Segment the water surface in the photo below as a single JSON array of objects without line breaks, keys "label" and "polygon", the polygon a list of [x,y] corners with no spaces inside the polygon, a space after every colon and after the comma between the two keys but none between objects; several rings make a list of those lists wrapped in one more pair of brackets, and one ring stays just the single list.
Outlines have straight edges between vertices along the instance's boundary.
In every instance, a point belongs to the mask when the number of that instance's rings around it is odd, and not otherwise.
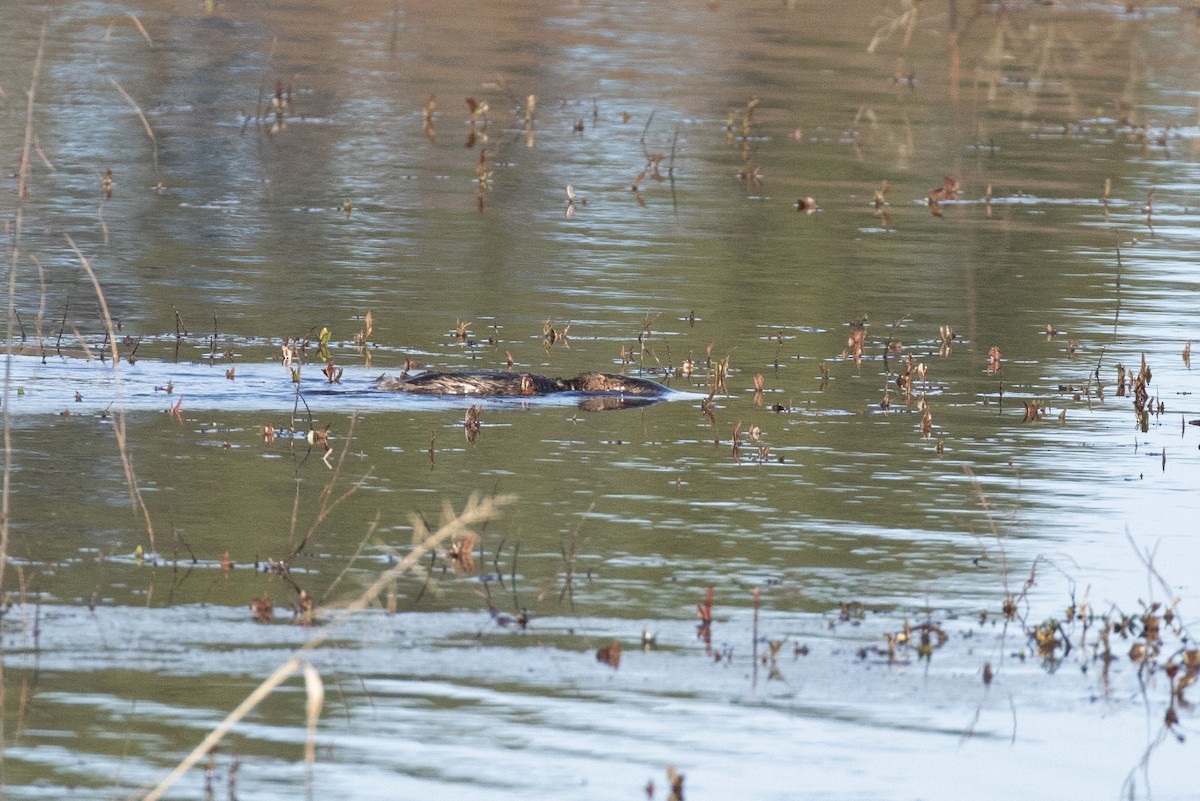
[{"label": "water surface", "polygon": [[[1109,671],[1095,658],[1099,620],[1069,626],[1074,650],[1042,659],[1025,632],[1079,604],[1114,619],[1178,597],[1176,625],[1191,623],[1196,597],[1197,382],[1182,355],[1195,330],[1196,24],[1178,7],[929,5],[867,49],[908,7],[873,3],[390,3],[240,6],[97,3],[9,9],[0,52],[0,142],[17,154],[25,141],[25,99],[44,18],[48,29],[33,111],[34,148],[17,239],[16,180],[1,200],[17,310],[7,403],[12,441],[10,564],[4,578],[4,791],[13,798],[122,798],[154,784],[297,646],[328,635],[310,657],[327,685],[311,780],[313,797],[636,798],[677,765],[690,798],[1007,798],[1027,794],[1185,798],[1194,792],[1195,745],[1162,728],[1171,685],[1129,661],[1132,638],[1113,633]],[[696,396],[629,411],[587,412],[567,403],[482,403],[480,436],[467,441],[464,402],[415,403],[371,391],[371,379],[415,361],[434,369],[500,369],[569,376],[588,369],[649,375]],[[303,689],[297,678],[252,714],[212,758],[211,795],[271,799],[305,792]],[[435,526],[445,503],[458,510],[472,493],[516,495],[501,517],[478,529],[474,571],[457,570],[444,550],[427,576],[404,577],[376,608],[343,618],[335,612],[411,547],[414,513]],[[926,662],[909,646],[888,660],[885,641],[908,625],[935,625],[950,637]],[[1117,394],[1117,364],[1135,373],[1146,358],[1155,413],[1140,427],[1129,395]],[[100,279],[122,360],[115,370],[96,295],[66,233]],[[121,429],[155,542],[130,492],[115,433]],[[297,587],[316,598],[318,627],[296,625]],[[697,606],[715,588],[711,643],[697,637]],[[172,791],[179,798],[206,797],[206,776],[196,768]],[[907,403],[896,379],[909,360],[926,368]],[[341,383],[329,383],[317,342],[324,327]],[[307,339],[298,387],[282,348]],[[926,200],[948,175],[961,196],[931,208]],[[854,321],[866,321],[861,364],[846,353]],[[595,658],[614,639],[624,646],[618,670]],[[271,598],[273,623],[254,622],[251,602]],[[1001,606],[1032,577],[1010,623]],[[292,584],[263,567],[290,557]],[[1179,734],[1191,735],[1195,713],[1179,704]],[[1184,642],[1171,631],[1159,664]],[[489,106],[472,124],[467,97]]]}]

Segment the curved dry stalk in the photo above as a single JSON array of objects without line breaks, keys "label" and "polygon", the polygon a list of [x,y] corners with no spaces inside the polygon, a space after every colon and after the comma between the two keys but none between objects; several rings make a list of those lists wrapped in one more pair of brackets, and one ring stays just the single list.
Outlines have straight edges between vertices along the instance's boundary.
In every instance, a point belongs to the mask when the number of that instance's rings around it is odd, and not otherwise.
[{"label": "curved dry stalk", "polygon": [[123,466],[132,504],[140,508],[145,522],[150,549],[156,551],[155,537],[152,523],[148,509],[140,492],[127,448],[126,421],[123,403],[123,395],[118,373],[119,361],[115,336],[115,332],[104,294],[97,277],[90,264],[69,235],[64,233],[64,237],[73,251],[80,260],[92,283],[99,302],[112,352],[114,381],[117,394],[117,408],[112,420],[120,458]]},{"label": "curved dry stalk", "polygon": [[138,17],[133,12],[127,12],[127,14],[132,20],[137,29],[151,48],[155,47],[154,43],[146,29],[143,25]]},{"label": "curved dry stalk", "polygon": [[[192,750],[157,786],[141,797],[142,801],[156,801],[194,766],[242,719],[278,686],[307,664],[303,657],[324,643],[336,629],[337,624],[349,618],[350,614],[365,609],[396,578],[414,568],[424,556],[446,539],[470,531],[471,527],[495,517],[501,508],[515,500],[514,496],[499,496],[481,499],[472,494],[461,513],[456,514],[447,503],[444,507],[445,520],[437,531],[428,534],[398,563],[381,574],[359,597],[342,608],[342,614],[319,631],[264,681]],[[306,671],[306,682],[309,688],[307,707],[310,732],[313,726],[313,687]],[[423,522],[416,517],[413,527],[419,532],[427,532]]]},{"label": "curved dry stalk", "polygon": [[143,125],[144,129],[151,141],[153,146],[153,166],[161,189],[161,174],[158,162],[158,145],[156,137],[145,115],[134,100],[114,78],[110,77],[109,80],[111,84],[134,110]]}]

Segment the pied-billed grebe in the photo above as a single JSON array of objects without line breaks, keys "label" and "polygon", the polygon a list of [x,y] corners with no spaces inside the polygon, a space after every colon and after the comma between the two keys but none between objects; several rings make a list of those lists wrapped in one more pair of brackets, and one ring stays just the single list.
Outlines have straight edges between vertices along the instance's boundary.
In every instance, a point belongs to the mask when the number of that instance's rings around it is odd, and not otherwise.
[{"label": "pied-billed grebe", "polygon": [[606,373],[586,372],[569,379],[551,378],[529,373],[494,371],[465,371],[461,372],[426,372],[411,376],[382,376],[375,385],[380,390],[432,395],[510,397],[533,396],[564,392],[597,393],[660,397],[668,394],[669,388],[652,380]]}]

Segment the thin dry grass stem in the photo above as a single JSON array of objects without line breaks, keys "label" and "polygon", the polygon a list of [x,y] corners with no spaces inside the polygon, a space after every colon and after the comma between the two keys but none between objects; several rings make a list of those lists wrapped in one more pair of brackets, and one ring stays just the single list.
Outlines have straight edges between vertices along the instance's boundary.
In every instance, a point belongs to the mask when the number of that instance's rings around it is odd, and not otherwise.
[{"label": "thin dry grass stem", "polygon": [[[11,422],[9,414],[13,349],[13,323],[16,316],[15,299],[16,277],[20,253],[20,240],[23,217],[22,201],[27,197],[27,183],[29,155],[34,140],[32,120],[34,102],[45,44],[46,25],[43,21],[27,98],[25,135],[18,175],[17,208],[13,227],[11,260],[8,279],[2,421],[4,454],[3,475],[0,484],[0,593],[2,593],[8,560],[8,546],[10,530],[10,485],[12,466]],[[0,657],[0,771],[3,767],[6,739],[4,721],[7,708],[6,682],[3,670],[3,659]],[[23,716],[25,704],[23,700],[20,711]],[[18,732],[21,725],[18,718]]]},{"label": "thin dry grass stem", "polygon": [[33,122],[33,108],[44,49],[47,24],[43,23],[40,36],[39,45],[35,58],[30,87],[27,93],[26,125],[23,149],[18,171],[18,199],[23,201],[28,195],[27,187],[29,158],[34,141],[32,126]]},{"label": "thin dry grass stem", "polygon": [[117,441],[120,458],[123,466],[132,504],[140,508],[145,523],[151,551],[156,551],[155,533],[149,512],[140,492],[127,446],[127,432],[121,385],[118,374],[119,360],[113,323],[109,312],[104,293],[96,275],[90,264],[69,235],[64,234],[65,239],[80,261],[91,281],[99,302],[109,341],[112,347],[114,383],[117,395],[116,411],[112,418],[113,431]]},{"label": "thin dry grass stem", "polygon": [[158,145],[156,137],[145,115],[134,100],[114,78],[110,77],[109,80],[112,86],[116,88],[129,105],[134,109],[153,145],[153,165],[159,188],[161,188],[161,174],[158,161]]},{"label": "thin dry grass stem", "polygon": [[559,604],[563,602],[564,596],[568,600],[571,611],[575,615],[574,592],[574,585],[575,567],[578,556],[579,534],[584,522],[591,514],[596,506],[594,501],[581,516],[577,525],[572,533],[569,545],[565,543],[561,545],[564,569],[564,583],[559,598]]},{"label": "thin dry grass stem", "polygon": [[[313,521],[290,556],[285,561],[292,559],[307,547],[318,528],[337,507],[364,485],[371,475],[370,468],[342,494],[331,500],[333,489],[339,477],[353,434],[357,419],[357,414],[353,414],[351,419],[342,450],[333,469],[333,475],[322,490],[318,503],[318,511]],[[292,525],[294,534],[299,495],[297,494],[293,510]]]},{"label": "thin dry grass stem", "polygon": [[322,602],[326,601],[330,596],[334,590],[341,582],[374,535],[378,527],[380,520],[380,513],[377,512],[375,518],[369,526],[365,535],[360,542],[358,547],[345,566],[331,584],[322,597]]},{"label": "thin dry grass stem", "polygon": [[305,745],[306,781],[309,797],[311,797],[312,783],[312,768],[315,762],[315,748],[316,728],[324,703],[324,685],[319,673],[311,663],[305,662],[302,667],[306,689],[306,708],[307,728]]},{"label": "thin dry grass stem", "polygon": [[1120,246],[1116,246],[1116,265],[1117,269],[1116,276],[1116,299],[1113,328],[1114,335],[1116,335],[1118,330],[1120,310],[1121,310],[1121,283],[1123,267]]},{"label": "thin dry grass stem", "polygon": [[133,12],[127,12],[127,14],[133,22],[135,26],[151,48],[155,47],[154,43],[150,36],[138,17]]},{"label": "thin dry grass stem", "polygon": [[37,268],[40,288],[39,303],[38,312],[35,319],[35,333],[38,349],[43,357],[45,357],[45,349],[43,329],[46,306],[46,292],[45,273],[39,260],[35,256],[30,256],[31,260]]},{"label": "thin dry grass stem", "polygon": [[[499,496],[481,499],[473,494],[467,501],[461,513],[456,515],[448,503],[444,507],[445,521],[436,532],[429,533],[419,517],[412,517],[414,530],[425,534],[417,545],[395,565],[384,572],[354,600],[342,608],[342,615],[320,630],[264,681],[216,727],[155,787],[140,798],[144,801],[156,801],[216,746],[225,735],[277,687],[308,663],[303,657],[323,644],[333,633],[338,622],[374,603],[379,594],[400,576],[409,571],[426,555],[447,539],[470,531],[473,526],[495,517],[501,508],[514,500],[514,496]],[[307,704],[311,720],[313,697],[310,692]]]},{"label": "thin dry grass stem", "polygon": [[[1012,593],[1009,583],[1009,569],[1007,563],[1007,555],[1003,540],[996,526],[994,518],[978,478],[970,468],[964,465],[963,469],[970,479],[980,504],[984,511],[993,537],[996,540],[1000,556],[1000,568],[1002,584],[1005,593],[1004,610],[1005,623],[1017,617],[1017,608],[1018,598]],[[1021,593],[1022,598],[1033,584],[1039,557],[1034,562],[1030,577]]]},{"label": "thin dry grass stem", "polygon": [[143,797],[143,801],[156,801],[189,770],[212,750],[229,731],[276,688],[290,677],[305,664],[297,655],[289,659],[264,681],[232,712],[156,787]]},{"label": "thin dry grass stem", "polygon": [[[18,174],[18,200],[13,230],[11,259],[8,279],[2,421],[4,456],[3,475],[0,484],[0,592],[2,592],[7,567],[10,526],[10,485],[12,465],[12,454],[10,408],[11,376],[13,349],[13,326],[15,314],[16,277],[20,254],[20,240],[23,217],[23,208],[21,202],[27,195],[27,181],[29,154],[33,139],[32,115],[38,80],[45,46],[46,24],[43,22],[27,99],[27,113],[24,142]],[[3,743],[3,715],[0,715],[0,744]],[[0,682],[0,710],[3,710],[3,684]]]}]

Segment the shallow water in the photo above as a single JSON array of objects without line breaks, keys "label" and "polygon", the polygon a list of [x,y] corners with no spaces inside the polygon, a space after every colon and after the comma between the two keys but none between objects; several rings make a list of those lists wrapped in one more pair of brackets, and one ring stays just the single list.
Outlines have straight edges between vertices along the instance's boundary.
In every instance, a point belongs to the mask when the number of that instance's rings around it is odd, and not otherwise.
[{"label": "shallow water", "polygon": [[[12,440],[10,563],[3,579],[4,795],[16,798],[122,798],[154,784],[297,646],[328,636],[309,656],[327,684],[311,795],[635,798],[677,765],[690,798],[1011,798],[1020,794],[1181,798],[1194,794],[1194,711],[1178,704],[1180,741],[1161,726],[1172,695],[1166,674],[1130,663],[1132,638],[1113,633],[1110,668],[1094,658],[1099,619],[1069,625],[1073,651],[1045,660],[1025,633],[1075,603],[1112,618],[1179,597],[1175,624],[1190,624],[1197,596],[1198,383],[1181,354],[1195,334],[1196,26],[1190,11],[1155,6],[919,7],[908,45],[902,24],[871,53],[867,44],[906,8],[879,4],[326,4],[212,8],[100,2],[51,8],[32,124],[36,143],[17,237],[15,179],[0,201],[18,313],[6,401]],[[517,368],[550,375],[629,370],[697,394],[643,408],[591,413],[561,399],[483,403],[478,439],[464,437],[465,404],[371,392],[370,380],[414,360],[435,369],[502,369],[510,357]],[[274,798],[305,792],[303,684],[295,678],[238,727],[212,761],[211,797]],[[429,575],[399,579],[393,602],[352,616],[336,612],[412,546],[414,512],[435,526],[445,503],[459,510],[471,493],[516,495],[501,517],[480,528],[474,571],[455,570],[444,551]],[[9,9],[0,47],[0,143],[19,154],[42,9]],[[1117,363],[1136,373],[1144,355],[1162,411],[1139,429],[1129,395],[1117,395]],[[928,658],[885,644],[907,624],[934,624],[950,638]],[[123,361],[114,371],[94,291],[64,233],[77,244],[101,282]],[[291,580],[317,599],[318,627],[295,625],[296,590],[265,566],[293,554]],[[894,381],[908,355],[929,368],[908,404]],[[155,538],[132,500],[115,435],[120,428]],[[280,347],[308,337],[298,394]],[[325,326],[341,384],[328,383],[314,344]],[[867,322],[862,365],[844,356],[852,320]],[[711,644],[697,638],[697,611],[713,586]],[[924,200],[949,175],[963,195],[932,209]],[[179,798],[208,796],[200,767],[172,791]],[[276,605],[272,624],[254,623],[249,603],[268,596]],[[596,660],[597,648],[622,642],[618,670]],[[1033,576],[1007,626],[1000,606]],[[953,78],[949,26],[958,28],[959,74]],[[465,98],[490,105],[472,127]],[[715,365],[729,358],[727,385],[715,387]],[[421,108],[432,93],[438,103],[427,131]],[[1024,420],[1031,401],[1047,406],[1042,421]],[[1002,370],[987,372],[990,347],[1002,350]],[[113,197],[100,194],[104,170],[114,170]],[[372,312],[366,349],[352,344]],[[308,433],[328,427],[329,454]],[[1170,632],[1162,661],[1186,641]],[[287,108],[269,110],[277,82]],[[943,353],[940,325],[958,334]],[[870,202],[887,179],[887,207]]]}]

